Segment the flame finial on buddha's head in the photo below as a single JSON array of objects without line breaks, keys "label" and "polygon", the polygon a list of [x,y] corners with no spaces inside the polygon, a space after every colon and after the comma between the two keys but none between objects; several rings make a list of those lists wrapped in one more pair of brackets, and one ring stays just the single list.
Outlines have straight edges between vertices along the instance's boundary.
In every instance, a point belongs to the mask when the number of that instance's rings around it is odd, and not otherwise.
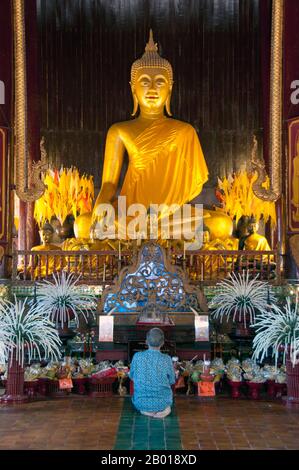
[{"label": "flame finial on buddha's head", "polygon": [[131,85],[135,86],[134,85],[136,76],[138,70],[146,68],[159,68],[163,69],[167,72],[170,85],[172,85],[173,79],[173,73],[171,64],[165,59],[160,56],[158,52],[158,45],[154,42],[152,29],[150,29],[149,40],[145,47],[145,51],[141,58],[133,62],[131,69]]}]

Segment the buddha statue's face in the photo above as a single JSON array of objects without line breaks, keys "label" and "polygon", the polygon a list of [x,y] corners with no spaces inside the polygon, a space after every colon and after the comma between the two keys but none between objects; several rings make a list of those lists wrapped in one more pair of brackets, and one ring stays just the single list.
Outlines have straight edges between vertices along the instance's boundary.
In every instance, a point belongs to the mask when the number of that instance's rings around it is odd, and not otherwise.
[{"label": "buddha statue's face", "polygon": [[259,224],[256,222],[252,222],[250,226],[249,225],[249,229],[250,233],[257,233],[257,232],[259,228]]},{"label": "buddha statue's face", "polygon": [[156,114],[163,113],[164,107],[169,97],[170,100],[172,85],[169,81],[168,73],[164,69],[158,68],[149,68],[145,67],[137,72],[135,81],[132,85],[133,98],[135,96],[142,112],[149,114]]},{"label": "buddha statue's face", "polygon": [[50,244],[52,240],[53,233],[52,231],[47,229],[43,229],[41,232],[41,238],[42,242],[46,245]]}]

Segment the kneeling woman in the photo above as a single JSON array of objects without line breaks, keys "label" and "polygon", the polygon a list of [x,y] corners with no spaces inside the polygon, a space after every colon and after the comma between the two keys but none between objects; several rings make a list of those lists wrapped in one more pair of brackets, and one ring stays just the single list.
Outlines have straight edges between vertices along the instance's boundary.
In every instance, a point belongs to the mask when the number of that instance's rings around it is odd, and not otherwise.
[{"label": "kneeling woman", "polygon": [[139,352],[134,355],[131,365],[130,373],[130,377],[134,382],[134,392],[132,401],[136,409],[145,415],[157,418],[163,418],[170,414],[173,401],[173,395],[171,387],[175,382],[175,375],[171,357],[160,352],[160,348],[164,345],[164,334],[162,330],[158,328],[153,328],[147,334],[147,340],[148,350],[143,352]]}]

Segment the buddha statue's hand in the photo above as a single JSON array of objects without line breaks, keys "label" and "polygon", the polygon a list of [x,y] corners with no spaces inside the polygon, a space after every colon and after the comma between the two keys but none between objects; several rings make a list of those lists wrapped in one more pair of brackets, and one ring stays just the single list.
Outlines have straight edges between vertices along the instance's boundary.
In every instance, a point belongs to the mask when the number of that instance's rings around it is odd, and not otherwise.
[{"label": "buddha statue's hand", "polygon": [[109,237],[111,230],[114,232],[114,227],[115,219],[113,215],[106,210],[102,210],[101,213],[99,210],[98,212],[94,218],[94,222],[91,224],[90,237],[90,238],[94,240],[97,239],[103,239],[107,237],[109,238]]},{"label": "buddha statue's hand", "polygon": [[113,183],[107,182],[103,184],[99,194],[98,195],[94,205],[94,208],[92,212],[92,224],[100,219],[101,219],[107,215],[107,205],[109,206],[115,195],[116,191],[116,187]]}]

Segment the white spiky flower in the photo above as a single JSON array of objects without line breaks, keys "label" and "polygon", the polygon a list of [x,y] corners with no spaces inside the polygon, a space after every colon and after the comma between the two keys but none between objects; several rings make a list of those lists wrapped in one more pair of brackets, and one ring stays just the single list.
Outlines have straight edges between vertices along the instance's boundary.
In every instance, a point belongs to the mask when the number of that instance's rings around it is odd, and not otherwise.
[{"label": "white spiky flower", "polygon": [[253,358],[258,359],[262,361],[272,347],[272,356],[275,357],[275,363],[277,366],[278,357],[282,346],[284,350],[283,359],[284,363],[288,351],[292,362],[295,366],[297,356],[299,353],[299,313],[298,296],[294,305],[291,298],[287,297],[286,303],[282,309],[274,304],[269,312],[260,314],[257,318],[257,320],[253,326],[256,331],[256,335],[253,341]]},{"label": "white spiky flower", "polygon": [[223,317],[227,317],[227,321],[232,316],[233,321],[243,321],[246,327],[246,319],[249,315],[249,324],[254,323],[256,313],[268,311],[270,303],[275,302],[275,298],[272,292],[271,286],[266,282],[258,280],[257,276],[251,280],[249,277],[249,271],[243,271],[242,274],[231,273],[229,278],[224,280],[217,284],[218,292],[209,304],[209,308],[214,309],[212,316],[222,322]]},{"label": "white spiky flower", "polygon": [[3,364],[5,364],[7,360],[7,353],[5,345],[5,343],[0,338],[0,365]]},{"label": "white spiky flower", "polygon": [[44,357],[54,360],[59,359],[61,342],[54,324],[34,305],[30,306],[27,300],[18,300],[15,295],[14,302],[6,301],[1,302],[0,307],[0,324],[1,338],[5,352],[5,356],[12,361],[14,356],[16,360],[22,367],[24,366],[25,354],[27,354],[29,363],[34,358],[38,357],[40,360]]},{"label": "white spiky flower", "polygon": [[96,306],[96,298],[94,294],[90,293],[85,293],[84,286],[77,285],[80,277],[76,277],[73,273],[70,274],[63,272],[61,274],[53,275],[53,281],[44,280],[36,285],[36,304],[53,322],[64,324],[68,324],[73,316],[77,326],[79,323],[79,315],[81,314],[86,322],[87,320],[89,311],[93,311]]}]

